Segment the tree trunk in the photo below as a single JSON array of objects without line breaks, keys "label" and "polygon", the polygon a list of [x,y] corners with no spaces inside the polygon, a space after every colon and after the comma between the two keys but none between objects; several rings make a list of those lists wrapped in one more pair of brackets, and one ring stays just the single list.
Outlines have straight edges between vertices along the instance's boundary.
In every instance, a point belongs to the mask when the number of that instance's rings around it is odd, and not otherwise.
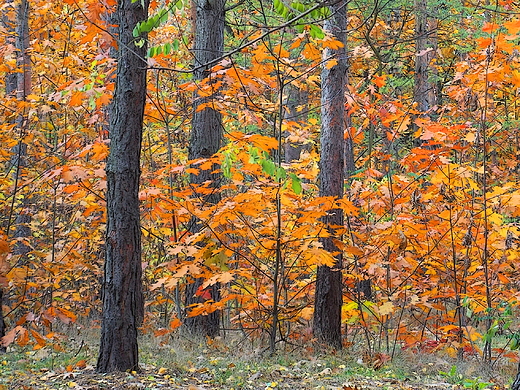
[{"label": "tree trunk", "polygon": [[[1,287],[0,290],[0,342],[5,335],[5,325],[3,311],[2,307],[3,303],[3,287]],[[0,344],[0,352],[5,353],[7,349],[6,347]]]},{"label": "tree trunk", "polygon": [[[200,67],[222,56],[224,46],[225,0],[196,0],[193,5],[196,9],[195,32],[193,52],[195,59],[194,65],[196,69],[194,73],[195,80],[201,80],[209,76],[209,70],[212,66]],[[193,115],[188,157],[191,160],[210,157],[219,150],[223,133],[222,128],[222,118],[220,113],[212,107],[207,107],[201,110],[197,109],[199,105],[211,102],[215,96],[201,98],[196,95],[193,105]],[[214,337],[219,334],[220,322],[220,312],[215,310],[212,314],[185,318],[185,324],[190,332],[197,335]],[[220,186],[221,174],[215,172],[218,167],[208,170],[202,170],[197,174],[190,174],[190,182],[194,184],[195,192],[198,185],[210,181],[215,191],[208,195],[201,196],[203,201],[215,204],[220,200],[220,194],[216,190]],[[186,306],[205,302],[208,298],[208,294],[200,294],[199,288],[203,282],[199,277],[192,283],[187,285],[186,292]],[[214,301],[219,300],[219,286],[215,285],[205,290]],[[202,229],[201,222],[193,218],[190,224],[190,232],[195,233]]]},{"label": "tree trunk", "polygon": [[[29,4],[27,0],[22,0],[16,6],[11,3],[16,10],[16,27],[13,32],[17,67],[15,73],[6,73],[6,95],[15,95],[17,102],[25,102],[26,98],[31,92],[32,87],[31,82],[31,61],[29,53]],[[16,124],[16,130],[18,133],[18,141],[17,145],[13,147],[10,168],[14,174],[13,181],[18,184],[22,176],[22,170],[27,164],[27,144],[23,141],[28,131],[28,116],[26,108],[21,110],[17,107],[17,115],[9,122]],[[15,230],[13,236],[14,238],[31,237],[31,230],[29,226],[31,219],[30,213],[27,209],[30,203],[29,196],[25,196],[21,208],[16,214],[16,218],[13,225]],[[30,247],[21,240],[16,242],[12,253],[19,255],[25,255],[30,251]],[[10,220],[7,235],[11,226]],[[10,25],[8,30],[13,30]],[[17,185],[14,191],[18,191]]]},{"label": "tree trunk", "polygon": [[[285,103],[284,120],[290,122],[296,122],[303,127],[307,124],[308,116],[308,91],[291,83],[285,87],[287,96]],[[304,150],[308,150],[310,149],[309,145],[304,144],[301,142],[295,142],[291,140],[291,132],[286,130],[283,135],[284,139],[284,160],[287,164],[300,159],[301,153]],[[304,107],[304,109],[299,111],[298,107]]]},{"label": "tree trunk", "polygon": [[431,11],[428,6],[427,0],[415,0],[415,7],[416,11],[415,20],[416,47],[415,66],[415,78],[414,99],[418,104],[417,108],[420,112],[425,113],[435,108],[438,102],[438,88],[436,78],[438,70],[433,66],[437,51],[437,20],[429,15]]},{"label": "tree trunk", "polygon": [[[321,76],[321,111],[322,121],[320,141],[321,146],[320,159],[320,196],[333,196],[339,199],[343,197],[344,173],[344,135],[346,114],[344,97],[345,93],[347,70],[346,42],[347,8],[346,2],[340,2],[330,7],[332,15],[325,23],[325,29],[345,46],[336,50],[324,49],[324,57],[325,65],[328,59],[335,59],[338,63],[329,69],[324,65]],[[319,266],[317,272],[313,331],[316,338],[335,348],[341,348],[341,317],[342,295],[342,257],[341,252],[333,241],[342,239],[334,230],[343,228],[343,210],[336,209],[331,211],[323,220],[332,236],[321,239],[324,249],[330,252],[340,252],[336,256],[336,263],[333,268],[326,266]]]},{"label": "tree trunk", "polygon": [[[8,1],[7,8],[12,8],[17,21],[10,21],[8,16],[2,17],[4,25],[14,39],[11,38],[9,43],[14,45],[17,66],[16,72],[7,72],[5,79],[5,92],[7,96],[11,95],[16,98],[16,102],[24,102],[31,91],[31,61],[29,53],[29,4],[27,0],[22,0],[17,4]],[[12,156],[9,169],[13,172],[13,179],[15,186],[13,197],[14,198],[19,189],[18,185],[22,176],[22,169],[26,166],[27,148],[24,138],[27,133],[28,119],[27,110],[16,107],[17,115],[9,119],[9,123],[15,123],[18,134],[18,143],[12,150]],[[27,209],[30,203],[30,196],[24,196],[20,211],[11,210],[16,216],[14,222],[9,218],[6,234],[10,236],[10,227],[14,226],[13,238],[28,238],[32,235],[29,225],[31,218],[30,213]],[[13,253],[23,257],[30,251],[30,247],[20,239],[14,244]],[[0,340],[5,334],[5,325],[3,311],[3,303],[4,291],[0,286]],[[0,351],[5,352],[6,347],[0,347]]]},{"label": "tree trunk", "polygon": [[520,363],[518,366],[518,372],[514,381],[511,386],[510,390],[520,390]]},{"label": "tree trunk", "polygon": [[140,214],[138,197],[140,173],[140,157],[144,110],[146,95],[146,59],[147,45],[138,46],[134,43],[141,38],[133,38],[132,32],[137,22],[147,19],[149,0],[134,1],[130,0],[118,0],[116,18],[118,38],[118,61],[115,91],[110,118],[110,150],[106,167],[107,179],[107,207],[106,252],[103,286],[103,309],[100,351],[96,368],[100,372],[138,370],[138,348],[137,339],[138,327],[142,322],[144,311],[142,282]]}]

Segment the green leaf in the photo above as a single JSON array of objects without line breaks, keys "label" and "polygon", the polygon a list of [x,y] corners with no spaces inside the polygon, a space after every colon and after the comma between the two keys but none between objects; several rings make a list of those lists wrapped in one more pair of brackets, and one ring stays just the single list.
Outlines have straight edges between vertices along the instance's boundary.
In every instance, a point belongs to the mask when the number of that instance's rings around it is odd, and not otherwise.
[{"label": "green leaf", "polygon": [[291,185],[294,192],[299,195],[300,194],[302,193],[302,189],[301,180],[296,174],[292,173],[290,173],[289,176],[291,179]]},{"label": "green leaf", "polygon": [[315,25],[311,25],[310,28],[310,33],[311,37],[315,38],[322,39],[326,36],[325,35],[323,31],[320,26]]},{"label": "green leaf", "polygon": [[253,164],[258,162],[259,159],[258,148],[254,147],[251,147],[249,150],[249,163]]},{"label": "green leaf", "polygon": [[138,22],[135,26],[132,32],[133,37],[139,37],[140,34],[141,22]]},{"label": "green leaf", "polygon": [[270,176],[274,176],[275,172],[276,166],[273,161],[269,160],[262,160],[260,164],[261,165],[264,172]]},{"label": "green leaf", "polygon": [[305,5],[299,2],[292,2],[291,5],[292,8],[302,13],[306,11],[306,9]]},{"label": "green leaf", "polygon": [[236,156],[234,152],[232,151],[226,151],[222,154],[224,154],[224,159],[222,162],[221,167],[223,174],[225,178],[231,178],[231,169],[235,160],[236,160]]},{"label": "green leaf", "polygon": [[275,169],[276,174],[275,176],[276,180],[284,179],[287,177],[287,173],[285,169],[282,167],[276,167],[276,171]]},{"label": "green leaf", "polygon": [[170,8],[165,8],[167,9],[162,9],[156,14],[148,18],[147,20],[137,23],[132,32],[133,36],[137,37],[144,33],[148,33],[161,24],[167,22],[169,16]]},{"label": "green leaf", "polygon": [[153,17],[144,22],[141,26],[141,33],[147,33],[151,31],[156,25],[156,19],[155,21]]},{"label": "green leaf", "polygon": [[281,15],[286,7],[285,6],[282,2],[281,0],[274,0],[273,3],[274,8],[276,12],[280,15]]},{"label": "green leaf", "polygon": [[158,19],[158,24],[160,24],[164,23],[168,21],[168,11],[167,9],[163,9],[159,14],[160,15]]},{"label": "green leaf", "polygon": [[329,18],[331,16],[331,12],[329,8],[327,7],[322,7],[321,9],[320,7],[321,17],[324,18]]}]

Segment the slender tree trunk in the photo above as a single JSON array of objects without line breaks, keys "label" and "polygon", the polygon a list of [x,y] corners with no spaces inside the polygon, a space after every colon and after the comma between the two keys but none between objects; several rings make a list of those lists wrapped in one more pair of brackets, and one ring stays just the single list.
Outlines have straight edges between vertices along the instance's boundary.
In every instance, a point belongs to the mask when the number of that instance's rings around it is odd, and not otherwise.
[{"label": "slender tree trunk", "polygon": [[[6,43],[7,45],[12,46],[16,48],[17,44],[16,34],[16,30],[17,23],[15,19],[18,19],[18,13],[17,8],[13,0],[7,0],[5,6],[5,11],[2,17],[2,23],[7,32]],[[7,96],[16,92],[18,82],[17,81],[17,73],[13,72],[7,72],[5,75],[5,92]],[[15,51],[13,55],[17,56],[17,51]]]},{"label": "slender tree trunk", "polygon": [[[346,115],[345,106],[345,93],[347,70],[346,41],[347,11],[347,3],[343,1],[331,6],[332,15],[325,23],[325,29],[345,45],[337,50],[325,49],[324,54],[324,60],[332,58],[338,62],[329,69],[325,66],[322,71],[321,78],[321,110],[322,122],[320,144],[321,142],[320,165],[320,196],[333,196],[342,199],[344,180],[344,135]],[[342,348],[341,337],[342,275],[342,257],[341,252],[333,241],[342,239],[334,230],[343,228],[343,214],[342,210],[337,209],[332,211],[323,219],[332,236],[321,239],[324,249],[331,252],[340,252],[336,256],[336,263],[333,268],[326,266],[318,267],[316,283],[315,304],[313,332],[318,339],[337,349]]]},{"label": "slender tree trunk", "polygon": [[[7,96],[11,95],[18,102],[23,102],[31,92],[31,61],[29,53],[29,4],[27,0],[22,0],[18,3],[8,2],[7,8],[12,7],[16,16],[16,21],[10,21],[8,17],[3,17],[3,23],[6,28],[15,38],[9,42],[15,46],[14,54],[16,57],[17,71],[6,73],[5,90]],[[10,168],[12,172],[15,189],[13,195],[13,199],[17,198],[18,186],[22,173],[22,169],[26,166],[27,144],[23,141],[28,129],[28,118],[26,108],[13,107],[18,111],[10,122],[16,124],[16,129],[18,133],[18,143],[12,150],[13,154],[11,160]],[[25,196],[20,211],[15,212],[13,202],[6,233],[10,237],[10,227],[14,226],[13,238],[27,238],[31,236],[29,225],[31,217],[27,209],[30,203],[29,196]],[[13,248],[13,254],[24,256],[30,251],[30,247],[20,239]],[[5,336],[5,323],[2,309],[3,305],[4,291],[0,286],[0,338]],[[12,214],[16,214],[13,224]],[[5,347],[0,347],[0,351],[5,351]]]},{"label": "slender tree trunk", "polygon": [[[195,59],[194,65],[196,69],[193,76],[197,80],[201,80],[209,76],[209,67],[201,67],[222,55],[224,47],[225,0],[196,0],[193,5],[196,9],[194,40],[193,50]],[[188,156],[190,160],[210,157],[219,150],[223,133],[222,128],[222,118],[220,113],[212,107],[206,107],[202,110],[198,110],[199,105],[210,103],[215,96],[200,98],[196,93],[193,108],[192,128]],[[220,311],[216,311],[207,315],[185,318],[185,326],[194,334],[213,337],[218,335],[220,326]],[[216,167],[209,170],[202,170],[197,174],[190,174],[190,182],[196,187],[201,184],[210,181],[212,186],[216,190],[211,194],[201,196],[204,202],[216,203],[221,199],[217,189],[220,185],[221,177],[220,173],[215,173]],[[215,285],[206,289],[206,293],[202,293],[198,290],[204,281],[200,278],[196,278],[193,283],[187,285],[186,292],[186,306],[205,302],[208,298],[208,293],[212,300],[216,301],[220,300],[219,285]],[[190,224],[190,232],[195,233],[202,229],[201,222],[193,218]]]},{"label": "slender tree trunk", "polygon": [[437,40],[437,20],[430,15],[431,11],[428,5],[428,0],[415,0],[415,8],[416,12],[415,21],[416,46],[415,67],[415,79],[414,98],[418,105],[417,108],[420,112],[425,113],[434,109],[438,103],[438,87],[436,79],[437,73],[434,63],[438,47]]},{"label": "slender tree trunk", "polygon": [[142,282],[140,214],[138,197],[140,174],[140,157],[144,110],[146,95],[146,44],[138,46],[132,32],[137,23],[147,19],[149,0],[118,0],[116,15],[118,42],[118,61],[115,90],[110,117],[110,151],[106,167],[107,179],[107,207],[106,252],[103,286],[103,309],[100,351],[96,368],[100,372],[138,370],[138,346],[137,341],[138,327],[142,322],[144,310]]},{"label": "slender tree trunk", "polygon": [[[2,308],[3,300],[3,287],[0,287],[0,342],[5,335],[6,331],[6,330],[3,312]],[[0,344],[0,352],[4,353],[8,350],[7,349],[6,347]]]},{"label": "slender tree trunk", "polygon": [[[29,4],[27,0],[21,0],[16,7],[16,27],[14,31],[15,39],[14,41],[17,69],[16,73],[8,73],[6,76],[6,94],[15,96],[17,102],[24,102],[32,90],[31,79],[31,61],[29,53]],[[17,184],[22,176],[22,170],[27,164],[27,144],[23,141],[28,131],[28,117],[26,108],[21,109],[16,107],[17,112],[11,122],[16,124],[16,130],[18,133],[18,143],[12,150],[12,155],[10,167],[13,174],[13,179]],[[13,225],[15,230],[13,236],[15,238],[31,237],[31,231],[28,225],[31,220],[29,211],[27,209],[30,203],[28,197],[25,197],[20,211],[16,213],[16,218]],[[22,241],[17,241],[13,249],[14,254],[23,255],[28,254],[30,247]]]},{"label": "slender tree trunk", "polygon": [[[285,104],[284,121],[296,122],[302,126],[306,125],[308,118],[308,113],[307,109],[308,101],[308,91],[291,83],[286,86],[287,94]],[[291,131],[285,131],[283,135],[284,139],[284,161],[287,163],[300,159],[301,152],[309,147],[301,142],[294,142],[291,138]],[[304,106],[303,110],[298,110],[298,108]]]}]

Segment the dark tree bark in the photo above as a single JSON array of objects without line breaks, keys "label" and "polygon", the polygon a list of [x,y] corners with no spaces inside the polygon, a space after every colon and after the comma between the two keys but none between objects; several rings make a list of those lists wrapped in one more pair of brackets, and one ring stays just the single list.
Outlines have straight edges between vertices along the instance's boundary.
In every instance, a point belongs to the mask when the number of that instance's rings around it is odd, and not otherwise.
[{"label": "dark tree bark", "polygon": [[[15,97],[18,102],[22,102],[26,100],[27,95],[31,94],[31,61],[29,53],[29,4],[27,0],[21,0],[17,5],[11,4],[15,7],[16,21],[16,26],[13,32],[15,37],[14,42],[17,67],[17,72],[9,73],[6,74],[6,94]],[[10,165],[10,169],[13,174],[14,183],[18,183],[21,178],[23,169],[26,165],[27,153],[27,144],[23,141],[28,131],[28,118],[27,113],[24,109],[9,121],[15,124],[19,140],[17,145],[12,150],[12,155]],[[20,211],[16,213],[16,218],[13,225],[15,230],[13,236],[15,238],[31,237],[31,229],[28,227],[31,220],[30,212],[26,209],[30,206],[29,197],[26,196]],[[12,253],[19,255],[26,255],[30,250],[29,246],[20,240],[16,242]],[[8,30],[13,30],[10,25]],[[9,228],[7,233],[9,236]]]},{"label": "dark tree bark", "polygon": [[[5,11],[2,17],[2,23],[8,34],[5,40],[7,45],[11,46],[16,48],[17,45],[16,40],[16,22],[13,16],[11,16],[14,20],[10,20],[10,15],[17,15],[16,5],[13,0],[6,1]],[[5,75],[5,92],[7,96],[16,92],[17,86],[17,73],[13,72],[7,72]]]},{"label": "dark tree bark", "polygon": [[[195,80],[201,80],[209,76],[209,69],[214,65],[203,67],[222,55],[224,47],[225,0],[196,0],[193,5],[196,9],[194,39],[194,76]],[[212,101],[216,96],[200,98],[195,93],[195,100],[193,106],[192,126],[188,156],[190,160],[210,157],[219,150],[223,134],[221,114],[215,108],[207,107],[201,110],[197,110],[198,106]],[[207,315],[185,318],[185,324],[190,332],[197,335],[214,337],[219,334],[220,322],[220,311],[215,311]],[[202,196],[202,201],[210,203],[216,203],[221,199],[217,189],[220,185],[221,177],[219,173],[214,172],[218,167],[208,170],[202,170],[197,174],[190,174],[190,181],[195,187],[209,181],[215,190],[212,194]],[[186,292],[186,306],[203,302],[207,300],[207,294],[200,294],[199,289],[203,282],[202,278],[196,278],[193,283],[187,285]],[[219,300],[219,286],[215,285],[206,289],[214,302]],[[202,229],[201,222],[193,218],[190,224],[190,232],[195,233]]]},{"label": "dark tree bark", "polygon": [[142,322],[144,310],[142,285],[141,242],[139,203],[138,197],[140,174],[140,158],[144,110],[146,95],[146,59],[147,45],[137,46],[132,32],[137,22],[147,19],[149,1],[119,0],[115,17],[118,39],[118,61],[115,92],[110,117],[110,150],[106,166],[107,180],[107,207],[106,252],[103,286],[103,309],[100,351],[96,368],[100,372],[138,370],[138,346],[137,341],[138,327]]},{"label": "dark tree bark", "polygon": [[[5,335],[6,331],[3,312],[1,305],[3,304],[3,288],[4,287],[0,288],[0,341]],[[5,353],[7,349],[6,348],[6,347],[0,344],[0,352]]]},{"label": "dark tree bark", "polygon": [[[325,49],[324,54],[324,60],[331,59],[337,60],[337,64],[330,68],[324,67],[321,76],[321,112],[322,122],[320,140],[321,147],[320,158],[320,196],[333,196],[337,198],[342,198],[344,181],[344,135],[346,115],[345,106],[345,94],[347,70],[346,41],[347,11],[346,1],[341,1],[330,7],[332,15],[325,23],[325,29],[345,45],[337,50]],[[337,209],[331,211],[323,220],[332,236],[321,239],[324,249],[330,252],[340,252],[336,256],[336,263],[333,268],[326,266],[319,266],[317,273],[313,330],[316,338],[339,350],[342,346],[341,339],[342,274],[342,255],[334,241],[342,238],[335,233],[335,229],[342,229],[344,223],[342,210]]]},{"label": "dark tree bark", "polygon": [[437,20],[430,15],[431,11],[427,0],[415,0],[415,9],[416,13],[415,18],[416,49],[415,66],[415,72],[414,76],[415,80],[414,99],[418,104],[417,108],[420,112],[424,113],[434,109],[437,104],[439,93],[436,79],[437,71],[434,66],[434,60],[436,56],[438,46],[437,41]]},{"label": "dark tree bark", "polygon": [[520,363],[518,366],[518,372],[514,381],[512,384],[510,389],[513,390],[520,390]]},{"label": "dark tree bark", "polygon": [[[17,72],[7,72],[5,79],[5,95],[11,95],[21,102],[26,100],[26,96],[31,93],[31,61],[29,53],[29,4],[27,0],[22,0],[18,3],[8,1],[6,9],[12,8],[16,19],[11,21],[7,15],[2,18],[2,22],[13,38],[6,40],[15,47],[14,54],[16,56]],[[12,172],[15,185],[15,192],[18,192],[18,184],[22,175],[22,169],[26,166],[27,146],[23,139],[27,133],[28,119],[25,110],[8,120],[16,125],[19,140],[17,145],[12,150],[12,156],[9,170]],[[19,211],[11,210],[11,214],[6,231],[7,236],[10,236],[11,226],[14,226],[13,238],[27,238],[31,236],[29,225],[31,217],[27,209],[30,203],[30,197],[26,196]],[[30,251],[30,247],[20,239],[14,244],[13,253],[23,257]],[[5,324],[3,312],[3,303],[4,291],[0,286],[0,340],[5,334]],[[13,224],[11,216],[14,212],[16,216]],[[6,352],[6,347],[0,347],[0,352]]]}]

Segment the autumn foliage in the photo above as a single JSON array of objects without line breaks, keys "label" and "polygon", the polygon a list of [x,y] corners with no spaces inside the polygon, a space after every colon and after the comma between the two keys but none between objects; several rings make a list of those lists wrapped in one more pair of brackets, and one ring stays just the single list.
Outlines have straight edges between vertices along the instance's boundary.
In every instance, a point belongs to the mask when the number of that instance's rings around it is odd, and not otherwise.
[{"label": "autumn foliage", "polygon": [[[318,239],[336,234],[344,257],[344,295],[343,316],[345,344],[362,343],[366,349],[391,352],[403,347],[427,352],[442,351],[454,356],[479,354],[489,359],[499,356],[517,357],[507,345],[496,343],[494,336],[502,331],[514,345],[520,337],[509,325],[517,305],[520,192],[518,187],[520,59],[518,41],[520,22],[505,12],[467,18],[472,8],[453,8],[452,17],[440,18],[439,33],[442,38],[435,62],[442,99],[432,112],[419,112],[413,98],[413,62],[413,19],[403,5],[397,19],[387,8],[370,15],[369,9],[349,9],[349,82],[345,105],[351,120],[344,137],[353,141],[356,170],[345,184],[345,198],[318,197],[319,67],[333,66],[321,58],[323,47],[336,48],[340,43],[316,30],[318,22],[266,32],[253,26],[268,22],[267,31],[285,22],[274,10],[228,11],[227,49],[241,48],[214,65],[206,80],[194,82],[190,72],[190,4],[181,0],[169,8],[167,21],[150,30],[149,83],[142,156],[141,203],[146,309],[143,330],[164,337],[180,328],[186,316],[204,315],[221,309],[224,327],[263,341],[274,330],[278,341],[309,340],[316,267],[334,264],[334,256],[322,248]],[[4,291],[3,309],[8,331],[2,343],[61,348],[52,324],[75,322],[79,317],[99,319],[105,219],[105,165],[109,144],[107,124],[115,67],[108,16],[114,1],[60,1],[32,2],[29,22],[32,90],[28,95],[6,94],[4,79],[22,71],[16,61],[19,54],[12,38],[16,9],[5,0],[6,22],[0,29],[0,143],[0,164],[4,173],[0,178],[0,285]],[[192,95],[212,96],[217,89],[219,99],[210,103],[223,114],[225,144],[215,156],[195,162],[187,160]],[[216,189],[209,184],[189,185],[189,174],[216,166],[222,171],[221,199],[216,205],[204,201],[204,195]],[[296,109],[308,115],[304,123],[284,115],[289,87],[306,91],[307,97]],[[206,302],[185,308],[184,287],[198,277],[205,281],[196,293]],[[345,225],[325,230],[320,218],[337,207],[345,212]],[[300,159],[286,163],[283,154],[285,142],[303,145]],[[188,225],[194,216],[204,223],[202,231],[190,235]],[[220,282],[222,298],[215,302],[206,288]],[[500,1],[497,8],[507,10],[514,5]],[[18,215],[30,215],[29,222],[19,222]],[[396,23],[402,24],[401,35],[395,37]],[[276,313],[279,329],[270,328]],[[151,14],[163,8],[155,1]],[[26,145],[26,155],[20,156],[21,144]]]}]

